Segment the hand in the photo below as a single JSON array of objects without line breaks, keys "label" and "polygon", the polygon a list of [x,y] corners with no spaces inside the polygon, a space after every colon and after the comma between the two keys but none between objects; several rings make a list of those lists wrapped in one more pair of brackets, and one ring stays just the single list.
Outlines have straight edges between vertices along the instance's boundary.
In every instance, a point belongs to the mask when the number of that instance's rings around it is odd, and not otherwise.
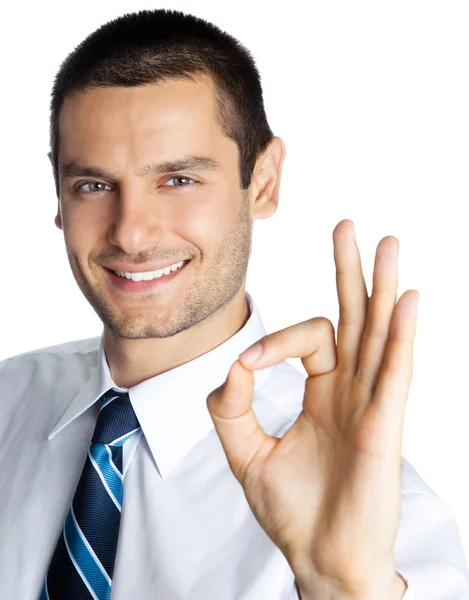
[{"label": "hand", "polygon": [[[331,598],[373,598],[375,589],[379,598],[396,598],[391,591],[379,589],[381,585],[395,586],[394,546],[400,515],[400,469],[404,415],[413,370],[413,349],[419,293],[408,289],[396,304],[398,240],[389,235],[378,243],[374,267],[372,296],[368,297],[352,220],[343,220],[334,228],[333,237],[339,307],[339,318],[336,348],[334,326],[327,318],[316,317],[266,336],[260,340],[262,355],[250,365],[242,358],[234,362],[223,385],[208,396],[207,405],[233,473],[242,486],[247,500],[258,522],[287,558],[301,590],[313,597],[327,589]],[[280,438],[265,435],[251,407],[254,385],[253,371],[280,363],[289,357],[300,357],[307,373],[302,411],[290,429]]]}]

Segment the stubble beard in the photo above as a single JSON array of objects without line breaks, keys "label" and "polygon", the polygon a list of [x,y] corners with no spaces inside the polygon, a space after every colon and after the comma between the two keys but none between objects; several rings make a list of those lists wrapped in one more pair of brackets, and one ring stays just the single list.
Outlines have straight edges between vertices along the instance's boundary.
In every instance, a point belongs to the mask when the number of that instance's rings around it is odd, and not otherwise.
[{"label": "stubble beard", "polygon": [[[133,309],[131,314],[124,314],[113,307],[100,287],[91,284],[75,254],[68,253],[69,263],[78,286],[110,334],[115,339],[143,339],[171,337],[198,324],[206,319],[213,317],[229,303],[240,289],[246,274],[252,246],[252,224],[247,193],[243,193],[236,219],[226,230],[216,232],[209,255],[211,260],[204,265],[203,270],[169,311],[159,315],[156,308],[154,312],[146,310],[139,313]],[[194,268],[194,264],[189,264],[188,268]],[[159,302],[155,297],[155,306]]]}]

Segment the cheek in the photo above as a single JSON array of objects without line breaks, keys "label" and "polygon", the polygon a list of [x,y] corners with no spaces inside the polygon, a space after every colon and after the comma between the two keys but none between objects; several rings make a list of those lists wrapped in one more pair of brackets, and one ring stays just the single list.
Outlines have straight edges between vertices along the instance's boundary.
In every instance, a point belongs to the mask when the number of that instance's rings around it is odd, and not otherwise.
[{"label": "cheek", "polygon": [[228,201],[219,196],[200,202],[187,203],[173,212],[172,217],[171,230],[176,233],[190,240],[197,244],[197,239],[201,242],[209,243],[224,233],[236,217],[236,206],[235,199]]},{"label": "cheek", "polygon": [[210,239],[212,231],[212,238],[214,230],[220,229],[220,216],[217,217],[213,210],[193,210],[188,213],[190,214],[185,213],[174,222],[174,227],[171,228],[173,232],[184,234],[184,237],[195,240],[205,240]]},{"label": "cheek", "polygon": [[98,218],[96,214],[74,211],[66,212],[62,216],[62,220],[64,240],[67,248],[71,251],[78,254],[92,249],[105,233],[105,220]]}]

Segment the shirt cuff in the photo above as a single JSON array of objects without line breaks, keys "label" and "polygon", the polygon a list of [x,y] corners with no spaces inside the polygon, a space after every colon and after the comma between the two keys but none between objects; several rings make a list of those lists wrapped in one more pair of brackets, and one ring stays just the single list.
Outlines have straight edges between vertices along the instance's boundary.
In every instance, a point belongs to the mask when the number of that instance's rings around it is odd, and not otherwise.
[{"label": "shirt cuff", "polygon": [[401,600],[416,600],[413,590],[409,584],[408,580],[407,579],[400,571],[396,571],[402,579],[403,579],[407,586],[407,588]]},{"label": "shirt cuff", "polygon": [[[403,579],[407,586],[407,588],[404,594],[400,600],[416,600],[413,590],[409,584],[407,579],[401,572],[396,570],[399,576]],[[301,596],[300,594],[298,585],[295,578],[294,583],[294,598],[290,600],[301,600]]]}]

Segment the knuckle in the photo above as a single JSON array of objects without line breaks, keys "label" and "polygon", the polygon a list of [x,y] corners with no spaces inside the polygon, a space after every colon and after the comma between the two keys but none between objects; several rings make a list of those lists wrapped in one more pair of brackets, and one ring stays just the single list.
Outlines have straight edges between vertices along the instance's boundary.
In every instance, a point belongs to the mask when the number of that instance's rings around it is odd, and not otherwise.
[{"label": "knuckle", "polygon": [[334,325],[330,319],[321,316],[314,319],[319,326],[326,335],[330,335],[330,334],[335,332],[335,330]]},{"label": "knuckle", "polygon": [[288,343],[291,337],[290,328],[287,327],[276,332],[270,337],[269,335],[269,339],[271,339],[274,346],[278,345],[282,346]]}]

